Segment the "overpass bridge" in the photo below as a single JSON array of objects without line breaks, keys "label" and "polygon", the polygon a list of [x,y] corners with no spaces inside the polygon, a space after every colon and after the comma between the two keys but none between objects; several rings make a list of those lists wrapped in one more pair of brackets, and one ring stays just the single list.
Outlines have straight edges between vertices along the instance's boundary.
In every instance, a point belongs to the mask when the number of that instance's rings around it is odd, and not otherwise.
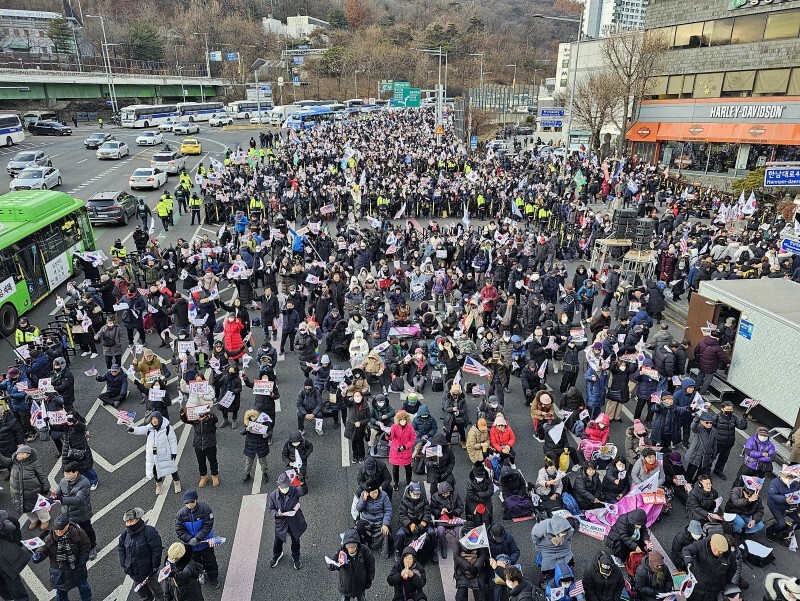
[{"label": "overpass bridge", "polygon": [[[82,65],[79,72],[75,66],[56,63],[26,64],[21,61],[17,64],[7,61],[0,61],[0,101],[44,101],[48,103],[84,99],[111,98],[108,73],[101,67]],[[223,94],[223,88],[231,85],[229,81],[216,77],[205,77],[195,70],[190,71],[191,75],[187,75],[185,70],[179,75],[175,74],[173,66],[173,73],[139,72],[135,67],[124,71],[112,70],[112,80],[117,99],[135,99],[148,104],[169,100],[175,101],[180,99],[195,100],[214,98]]]}]

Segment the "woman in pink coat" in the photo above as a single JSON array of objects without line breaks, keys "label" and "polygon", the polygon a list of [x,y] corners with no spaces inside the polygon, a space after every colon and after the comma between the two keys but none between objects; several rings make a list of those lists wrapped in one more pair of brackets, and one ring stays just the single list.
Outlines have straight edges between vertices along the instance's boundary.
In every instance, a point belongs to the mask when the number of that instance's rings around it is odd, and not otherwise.
[{"label": "woman in pink coat", "polygon": [[244,355],[246,350],[242,337],[242,333],[244,326],[239,318],[232,313],[229,313],[224,321],[223,330],[223,341],[229,360],[234,360],[238,359]]},{"label": "woman in pink coat", "polygon": [[390,444],[390,448],[389,461],[392,466],[393,486],[394,490],[399,490],[399,470],[400,466],[404,466],[405,470],[406,486],[411,482],[412,472],[411,468],[413,447],[416,441],[416,435],[412,426],[410,416],[406,411],[399,410],[394,417],[394,423],[391,428],[389,436]]}]

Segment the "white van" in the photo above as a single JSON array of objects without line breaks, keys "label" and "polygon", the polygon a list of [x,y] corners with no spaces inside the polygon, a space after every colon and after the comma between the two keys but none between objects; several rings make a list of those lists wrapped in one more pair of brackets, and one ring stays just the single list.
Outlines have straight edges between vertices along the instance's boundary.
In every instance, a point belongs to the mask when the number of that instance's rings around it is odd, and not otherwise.
[{"label": "white van", "polygon": [[269,124],[273,126],[279,126],[292,114],[301,110],[301,106],[294,105],[282,105],[274,107],[269,114]]}]

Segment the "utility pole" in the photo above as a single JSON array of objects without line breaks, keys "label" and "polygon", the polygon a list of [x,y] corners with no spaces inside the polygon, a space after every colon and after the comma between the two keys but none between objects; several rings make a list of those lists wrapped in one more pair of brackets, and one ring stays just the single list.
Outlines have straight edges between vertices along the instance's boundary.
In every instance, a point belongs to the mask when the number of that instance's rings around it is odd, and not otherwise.
[{"label": "utility pole", "polygon": [[206,62],[207,78],[211,79],[210,58],[208,42],[208,38],[209,34],[206,32],[195,32],[192,34],[196,36],[200,35],[204,36],[205,42],[205,52]]},{"label": "utility pole", "polygon": [[87,14],[86,18],[95,18],[100,19],[103,38],[103,44],[102,48],[107,69],[107,75],[109,92],[111,99],[113,113],[117,113],[118,109],[111,65],[107,39],[104,23],[104,16],[100,15],[91,15]]}]

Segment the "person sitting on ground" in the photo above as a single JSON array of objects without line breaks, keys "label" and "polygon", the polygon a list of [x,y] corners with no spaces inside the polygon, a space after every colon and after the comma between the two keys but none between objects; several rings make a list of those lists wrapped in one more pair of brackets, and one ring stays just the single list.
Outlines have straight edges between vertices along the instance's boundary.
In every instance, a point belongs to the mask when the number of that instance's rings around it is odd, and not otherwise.
[{"label": "person sitting on ground", "polygon": [[654,550],[649,553],[637,567],[634,577],[634,588],[637,592],[640,601],[658,601],[664,594],[672,592],[674,588],[672,575],[665,564],[663,555],[658,551]]}]

